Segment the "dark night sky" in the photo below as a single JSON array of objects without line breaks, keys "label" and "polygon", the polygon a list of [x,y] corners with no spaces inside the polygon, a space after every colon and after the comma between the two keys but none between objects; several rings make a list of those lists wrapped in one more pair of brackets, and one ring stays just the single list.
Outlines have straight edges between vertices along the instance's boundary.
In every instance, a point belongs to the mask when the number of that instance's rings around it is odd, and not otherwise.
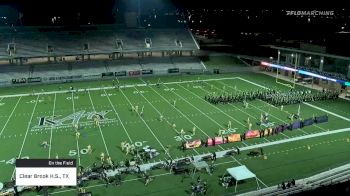
[{"label": "dark night sky", "polygon": [[[238,40],[239,35],[246,44],[247,38],[241,35],[242,32],[253,32],[273,33],[272,39],[283,37],[287,39],[314,40],[314,42],[321,41],[326,37],[326,44],[333,45],[336,50],[340,46],[350,42],[350,34],[339,35],[335,36],[334,32],[340,31],[342,26],[346,23],[345,30],[350,31],[350,9],[342,10],[342,8],[349,8],[343,4],[337,4],[332,1],[331,5],[322,4],[322,2],[311,3],[305,4],[305,1],[258,1],[214,0],[140,0],[141,4],[140,6],[144,19],[152,15],[154,7],[157,10],[158,18],[154,23],[160,23],[162,20],[165,25],[169,25],[169,20],[178,20],[177,16],[173,18],[161,20],[161,12],[163,11],[163,18],[165,12],[176,9],[180,10],[195,10],[192,14],[196,21],[195,23],[190,23],[190,28],[195,29],[216,29],[223,36],[227,38],[233,37]],[[64,26],[88,24],[89,21],[92,24],[123,23],[123,11],[138,11],[138,0],[0,0],[0,15],[10,11],[1,11],[1,5],[11,5],[23,14],[22,24],[35,26],[52,25],[51,18],[55,16],[61,16],[60,20],[55,25]],[[294,16],[288,17],[280,10],[334,10],[338,15],[336,19],[315,18],[311,18],[311,22],[307,23],[307,17],[299,18]],[[220,12],[205,14],[201,13],[204,8],[212,10],[217,9],[228,9],[241,10],[240,12],[221,14]],[[247,16],[253,17],[259,14],[264,9],[269,9],[269,14],[253,19],[247,20]],[[249,12],[245,13],[244,9],[249,9]],[[198,20],[203,20],[203,23],[199,24]],[[250,42],[257,42],[254,38]],[[151,27],[157,27],[155,24]],[[203,14],[204,18],[200,17]]]}]

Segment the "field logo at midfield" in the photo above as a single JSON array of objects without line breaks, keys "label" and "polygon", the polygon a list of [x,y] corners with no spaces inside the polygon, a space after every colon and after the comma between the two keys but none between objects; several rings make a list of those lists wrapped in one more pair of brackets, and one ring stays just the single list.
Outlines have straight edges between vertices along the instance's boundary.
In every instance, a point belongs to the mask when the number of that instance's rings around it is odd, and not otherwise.
[{"label": "field logo at midfield", "polygon": [[86,125],[91,125],[95,124],[94,119],[94,118],[98,116],[100,120],[100,124],[116,122],[116,119],[107,118],[106,115],[113,110],[106,110],[98,112],[86,112],[85,110],[81,110],[81,111],[76,112],[64,117],[61,116],[63,115],[53,116],[55,117],[49,116],[39,117],[38,122],[38,124],[33,127],[32,127],[31,131],[38,131],[47,130],[53,128],[72,128],[73,124],[78,124],[83,126]]}]

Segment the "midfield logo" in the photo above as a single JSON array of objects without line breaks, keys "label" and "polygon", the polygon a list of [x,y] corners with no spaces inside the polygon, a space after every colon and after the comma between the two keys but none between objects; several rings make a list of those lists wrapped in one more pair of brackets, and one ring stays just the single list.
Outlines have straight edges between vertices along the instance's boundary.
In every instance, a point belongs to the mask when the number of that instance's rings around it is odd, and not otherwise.
[{"label": "midfield logo", "polygon": [[100,119],[100,124],[107,123],[116,122],[116,119],[107,118],[106,115],[113,110],[106,110],[98,112],[87,112],[84,110],[82,110],[69,115],[64,117],[61,115],[56,116],[52,117],[53,116],[40,117],[37,125],[33,127],[31,131],[40,131],[44,129],[59,128],[72,128],[74,124],[86,125],[90,125],[94,124],[94,118],[97,117]]}]

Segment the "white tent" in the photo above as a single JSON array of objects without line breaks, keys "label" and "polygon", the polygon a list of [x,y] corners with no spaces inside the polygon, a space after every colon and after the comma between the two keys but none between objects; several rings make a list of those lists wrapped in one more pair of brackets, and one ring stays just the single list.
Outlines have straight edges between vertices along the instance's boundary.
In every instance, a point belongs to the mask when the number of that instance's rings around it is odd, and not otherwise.
[{"label": "white tent", "polygon": [[241,166],[231,168],[227,168],[226,172],[227,171],[236,181],[235,190],[236,193],[237,183],[238,181],[247,179],[254,178],[256,179],[258,189],[260,189],[258,181],[256,175],[249,170],[246,166],[243,165]]}]

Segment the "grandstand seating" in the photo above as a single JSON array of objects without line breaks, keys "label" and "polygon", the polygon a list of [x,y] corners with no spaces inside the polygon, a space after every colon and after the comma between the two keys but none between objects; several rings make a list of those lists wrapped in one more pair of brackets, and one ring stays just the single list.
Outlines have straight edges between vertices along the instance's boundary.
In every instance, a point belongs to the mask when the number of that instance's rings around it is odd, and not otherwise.
[{"label": "grandstand seating", "polygon": [[151,69],[156,72],[167,73],[167,69],[174,68],[185,69],[202,70],[203,68],[198,57],[192,57],[184,56],[182,57],[155,57],[133,58],[129,58],[114,60],[101,60],[87,61],[65,62],[46,64],[33,64],[29,66],[9,65],[2,65],[0,71],[0,81],[9,81],[15,78],[42,77],[42,78],[66,76],[89,75],[94,75],[106,72],[112,72],[127,71],[147,69]]},{"label": "grandstand seating", "polygon": [[[124,45],[123,50],[129,52],[144,51],[145,47],[144,38],[151,38],[152,42],[152,47],[148,50],[152,51],[183,50],[194,50],[198,49],[194,40],[193,40],[189,31],[185,29],[136,29],[116,29],[104,27],[104,29],[91,31],[89,30],[81,32],[76,31],[72,32],[40,32],[34,29],[31,32],[18,30],[17,32],[0,30],[0,58],[9,56],[6,51],[8,43],[16,43],[16,53],[15,57],[33,57],[46,56],[48,55],[47,48],[48,44],[54,48],[52,55],[62,56],[67,55],[75,55],[84,54],[88,51],[83,51],[83,44],[88,43],[90,47],[88,52],[92,54],[110,53],[120,51],[115,45],[116,38],[122,40]],[[180,40],[182,44],[182,47],[176,45],[174,40]]]}]

